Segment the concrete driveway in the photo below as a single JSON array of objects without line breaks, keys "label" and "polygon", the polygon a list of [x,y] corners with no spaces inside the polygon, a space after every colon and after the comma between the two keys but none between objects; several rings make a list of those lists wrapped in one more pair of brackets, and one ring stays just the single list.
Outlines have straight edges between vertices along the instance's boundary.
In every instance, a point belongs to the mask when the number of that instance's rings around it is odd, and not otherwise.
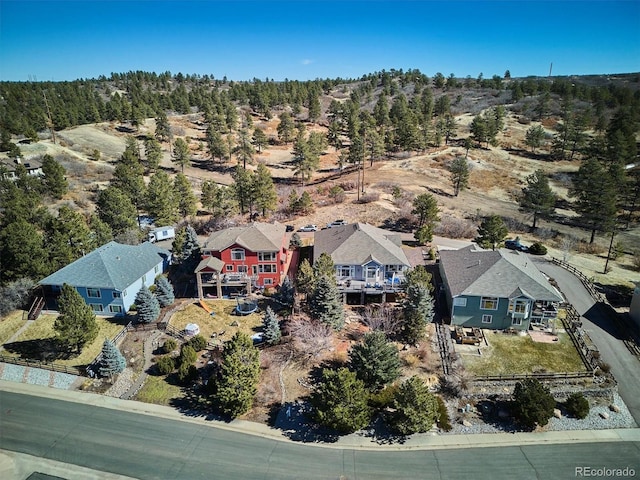
[{"label": "concrete driveway", "polygon": [[608,309],[594,300],[577,277],[561,267],[538,257],[530,256],[541,271],[550,277],[555,279],[566,298],[575,308],[582,317],[583,327],[600,351],[602,360],[611,366],[611,370],[618,383],[619,394],[626,404],[636,423],[640,425],[640,360],[631,354],[622,341],[620,333],[609,315]]}]

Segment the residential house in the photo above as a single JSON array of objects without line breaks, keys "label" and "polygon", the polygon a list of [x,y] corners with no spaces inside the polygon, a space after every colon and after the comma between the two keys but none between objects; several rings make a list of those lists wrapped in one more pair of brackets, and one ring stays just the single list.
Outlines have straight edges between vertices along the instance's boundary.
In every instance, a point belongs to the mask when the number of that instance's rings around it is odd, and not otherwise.
[{"label": "residential house", "polygon": [[289,248],[289,238],[285,225],[277,223],[270,224],[257,222],[246,226],[232,227],[212,233],[202,247],[202,259],[195,271],[199,297],[222,297],[230,295],[251,293],[252,289],[269,288],[279,286],[286,275],[291,259]]},{"label": "residential house", "polygon": [[387,294],[394,294],[398,292],[405,272],[411,266],[403,249],[400,234],[381,229],[365,223],[354,223],[323,230],[315,233],[313,258],[314,262],[324,253],[329,254],[335,264],[338,289],[342,292],[344,301],[348,301],[349,295],[358,296],[361,304],[365,303],[366,297],[372,295],[381,296],[381,301],[387,301]]},{"label": "residential house", "polygon": [[545,325],[550,318],[555,318],[558,304],[563,301],[562,295],[537,268],[527,254],[513,250],[500,249],[495,251],[480,249],[474,245],[458,250],[440,251],[440,271],[452,325],[496,329],[512,328],[522,330],[528,329],[530,324],[538,324]]},{"label": "residential house", "polygon": [[7,159],[0,159],[0,176],[9,179],[14,179],[17,177],[16,170],[18,165],[24,166],[28,175],[33,176],[43,176],[42,163],[36,159],[23,160],[18,158],[14,161]]},{"label": "residential house", "polygon": [[112,241],[98,248],[38,282],[45,301],[45,309],[57,310],[57,299],[64,283],[75,287],[88,305],[98,314],[112,316],[124,316],[135,301],[135,297],[143,285],[150,287],[154,282],[156,277],[166,271],[170,263],[171,253],[148,242],[138,245],[125,245]]}]

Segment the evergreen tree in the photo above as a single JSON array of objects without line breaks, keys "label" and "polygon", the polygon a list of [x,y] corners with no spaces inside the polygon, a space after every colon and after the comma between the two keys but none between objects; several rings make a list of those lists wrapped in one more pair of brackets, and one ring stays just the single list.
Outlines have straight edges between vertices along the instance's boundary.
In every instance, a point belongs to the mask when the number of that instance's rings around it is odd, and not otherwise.
[{"label": "evergreen tree", "polygon": [[413,209],[411,213],[418,216],[418,227],[421,227],[426,224],[433,226],[440,220],[439,216],[439,209],[435,198],[430,193],[425,193],[417,196],[413,201]]},{"label": "evergreen tree", "polygon": [[177,201],[177,207],[179,215],[183,218],[190,216],[196,215],[197,211],[196,199],[193,190],[192,186],[186,176],[180,173],[175,176],[174,181],[173,190],[174,196]]},{"label": "evergreen tree", "polygon": [[340,330],[344,325],[344,308],[341,301],[341,297],[338,291],[334,278],[329,278],[323,275],[317,278],[313,293],[309,300],[309,304],[311,316],[322,323],[329,325],[335,330]]},{"label": "evergreen tree", "polygon": [[294,132],[295,126],[290,114],[286,111],[280,115],[280,121],[277,127],[278,138],[286,144],[290,142],[292,138]]},{"label": "evergreen tree", "polygon": [[533,153],[535,153],[536,149],[542,146],[544,139],[545,135],[544,128],[540,125],[536,125],[527,129],[525,136],[525,144],[531,148]]},{"label": "evergreen tree", "polygon": [[98,193],[96,208],[99,219],[108,225],[114,234],[120,234],[128,230],[136,227],[136,208],[131,201],[129,197],[116,187],[110,186]]},{"label": "evergreen tree", "polygon": [[103,345],[101,357],[98,369],[99,374],[104,377],[113,377],[113,375],[121,373],[126,367],[126,360],[112,340],[105,338]]},{"label": "evergreen tree", "polygon": [[538,170],[526,178],[527,185],[523,189],[522,193],[519,199],[520,210],[532,214],[533,218],[532,230],[533,228],[535,231],[538,218],[548,218],[553,214],[556,198],[548,183],[548,179],[542,170]]},{"label": "evergreen tree", "polygon": [[151,323],[157,320],[160,314],[161,307],[159,302],[155,295],[145,286],[143,285],[137,294],[135,300],[138,321],[142,323]]},{"label": "evergreen tree", "polygon": [[165,275],[159,275],[155,281],[156,289],[154,293],[159,303],[160,307],[166,307],[174,303],[175,299],[174,290],[172,286]]},{"label": "evergreen tree", "polygon": [[393,403],[394,412],[391,415],[391,428],[398,433],[402,435],[408,435],[416,433],[423,433],[429,431],[437,420],[438,412],[438,406],[437,399],[429,390],[427,386],[422,379],[417,376],[413,376],[401,384],[396,393]]},{"label": "evergreen tree", "polygon": [[326,252],[322,253],[314,263],[313,268],[313,272],[316,280],[323,276],[324,276],[333,281],[335,277],[336,272],[334,263],[330,255]]},{"label": "evergreen tree", "polygon": [[433,320],[434,312],[434,301],[428,287],[420,283],[408,283],[405,290],[405,297],[402,304],[403,315],[402,336],[403,340],[410,344],[417,344],[424,336],[427,324]]},{"label": "evergreen tree", "polygon": [[276,315],[271,308],[272,307],[267,307],[264,315],[262,321],[264,333],[264,339],[266,343],[270,345],[274,345],[280,342],[282,336],[278,319]]},{"label": "evergreen tree", "polygon": [[355,373],[346,368],[335,370],[324,368],[322,372],[322,377],[311,397],[311,404],[314,410],[314,418],[322,425],[334,429],[342,433],[352,433],[367,426],[371,419],[371,411],[368,404],[369,395],[363,382],[357,378]]},{"label": "evergreen tree", "polygon": [[232,339],[224,344],[219,374],[214,380],[214,389],[213,400],[217,409],[224,414],[234,418],[245,413],[252,407],[257,388],[260,372],[259,350],[254,346],[250,337],[241,332],[237,332]]},{"label": "evergreen tree", "polygon": [[191,161],[189,147],[188,143],[182,138],[177,138],[173,145],[173,150],[172,161],[181,167],[181,172],[184,173],[184,166],[191,166]]},{"label": "evergreen tree", "polygon": [[234,149],[239,163],[242,162],[243,168],[246,169],[247,163],[252,164],[253,160],[254,149],[252,145],[251,140],[249,136],[249,132],[243,128],[238,133],[238,143]]},{"label": "evergreen tree", "polygon": [[167,116],[165,112],[161,111],[156,118],[155,137],[161,142],[167,141],[171,139],[171,131]]},{"label": "evergreen tree", "polygon": [[229,153],[227,146],[221,134],[218,130],[213,128],[212,125],[209,125],[206,135],[206,140],[208,151],[212,161],[214,161],[217,157],[222,164],[223,161]]},{"label": "evergreen tree", "polygon": [[253,143],[257,149],[258,153],[261,153],[263,148],[268,144],[268,138],[264,131],[261,128],[257,127],[254,130],[252,138]]},{"label": "evergreen tree", "polygon": [[315,277],[313,269],[309,262],[306,258],[302,260],[299,266],[296,278],[296,286],[298,291],[303,294],[308,295],[312,293],[315,287]]},{"label": "evergreen tree", "polygon": [[591,232],[590,244],[594,242],[596,232],[600,231],[605,232],[610,231],[615,223],[615,216],[617,209],[616,203],[617,199],[616,190],[621,187],[614,185],[611,178],[600,161],[595,158],[591,157],[583,161],[573,181],[573,185],[569,192],[570,196],[575,198],[573,205],[574,210],[580,215],[580,219]]},{"label": "evergreen tree", "polygon": [[290,278],[286,276],[283,281],[274,297],[274,299],[283,305],[290,307],[293,306],[295,298],[295,291],[294,286]]},{"label": "evergreen tree", "polygon": [[197,233],[193,227],[189,225],[184,228],[185,233],[184,242],[180,251],[180,258],[185,271],[192,272],[200,260],[201,252],[200,245],[198,240]]},{"label": "evergreen tree", "polygon": [[159,168],[162,157],[162,150],[161,145],[157,138],[153,137],[148,137],[145,141],[145,155],[146,159],[145,163],[148,171],[155,172]]},{"label": "evergreen tree", "polygon": [[512,410],[515,417],[526,428],[533,429],[538,425],[543,426],[547,424],[553,413],[556,403],[548,387],[546,387],[536,379],[526,379],[516,384],[513,394],[513,399]]},{"label": "evergreen tree", "polygon": [[253,190],[254,184],[251,172],[242,167],[242,165],[238,164],[232,174],[232,178],[234,179],[234,183],[232,187],[235,194],[235,198],[240,208],[240,212],[244,215],[247,211],[251,214],[253,210],[253,206],[256,199],[254,189]]},{"label": "evergreen tree", "polygon": [[42,165],[42,169],[44,176],[44,184],[47,191],[53,198],[60,199],[68,192],[68,184],[65,177],[66,171],[62,165],[55,161],[51,155],[47,154],[43,156]]},{"label": "evergreen tree", "polygon": [[[291,237],[289,245],[289,249],[293,250],[301,248],[304,245],[300,236],[297,232],[294,232]],[[640,190],[640,185],[638,186],[639,190]]]},{"label": "evergreen tree", "polygon": [[42,278],[51,272],[47,263],[48,255],[43,245],[43,238],[41,234],[33,224],[24,219],[20,219],[0,227],[0,285],[23,278]]},{"label": "evergreen tree", "polygon": [[468,163],[466,159],[461,157],[456,157],[450,165],[449,170],[451,174],[451,180],[453,185],[454,191],[454,195],[457,197],[460,191],[464,190],[468,187],[469,177],[470,176],[469,167]]},{"label": "evergreen tree", "polygon": [[264,164],[259,163],[253,177],[253,191],[256,198],[256,207],[261,213],[264,218],[266,215],[267,211],[274,211],[277,207],[278,197],[274,183],[270,172]]},{"label": "evergreen tree", "polygon": [[83,346],[94,341],[98,333],[98,328],[95,314],[89,305],[88,306],[75,288],[64,283],[58,301],[58,309],[60,314],[56,319],[54,323],[54,328],[59,340],[66,348],[70,349],[75,348],[76,353],[80,353]]},{"label": "evergreen tree", "polygon": [[502,243],[508,234],[508,230],[503,221],[502,218],[496,215],[492,215],[484,219],[478,229],[478,235],[474,240],[477,244],[483,248],[487,248],[491,247],[493,250]]},{"label": "evergreen tree", "polygon": [[178,210],[178,199],[175,194],[175,188],[168,174],[161,170],[152,175],[150,179],[145,198],[145,207],[150,216],[153,217],[155,225],[170,225],[175,223],[179,217]]},{"label": "evergreen tree", "polygon": [[349,358],[349,368],[356,373],[357,377],[364,382],[369,389],[375,391],[383,388],[386,384],[394,381],[399,377],[401,364],[397,349],[394,344],[387,341],[385,333],[381,331],[373,331],[365,334],[364,338],[362,342],[353,346],[350,351]]},{"label": "evergreen tree", "polygon": [[213,218],[219,218],[229,216],[234,209],[234,203],[235,201],[233,197],[234,193],[233,189],[229,187],[219,185],[212,181],[205,181],[202,186],[201,202],[204,209],[210,212]]},{"label": "evergreen tree", "polygon": [[126,145],[125,150],[118,161],[115,168],[111,185],[116,187],[122,192],[129,197],[130,201],[137,209],[141,206],[144,195],[145,187],[144,176],[144,168],[140,160],[138,145],[135,137],[129,136],[126,140]]}]

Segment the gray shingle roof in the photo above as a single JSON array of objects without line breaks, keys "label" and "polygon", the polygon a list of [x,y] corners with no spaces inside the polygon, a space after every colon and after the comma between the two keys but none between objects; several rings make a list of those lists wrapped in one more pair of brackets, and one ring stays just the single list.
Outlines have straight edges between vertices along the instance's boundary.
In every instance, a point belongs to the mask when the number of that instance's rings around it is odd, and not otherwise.
[{"label": "gray shingle roof", "polygon": [[40,281],[39,285],[61,285],[65,283],[77,287],[106,288],[121,291],[128,287],[159,263],[162,259],[170,257],[170,252],[148,242],[138,245],[125,245],[112,241],[100,247],[75,261]]},{"label": "gray shingle roof", "polygon": [[232,227],[212,233],[203,245],[203,249],[214,251],[222,251],[235,244],[253,252],[258,252],[277,251],[281,248],[285,231],[285,225],[277,223],[272,224],[262,223],[254,223],[248,226]]},{"label": "gray shingle roof", "polygon": [[368,224],[360,223],[355,223],[323,230],[315,233],[314,260],[318,259],[323,252],[330,255],[336,265],[364,265],[372,260],[384,265],[404,265],[411,266],[402,248],[402,242],[399,234],[381,229]]},{"label": "gray shingle roof", "polygon": [[440,259],[452,297],[461,295],[482,296],[492,296],[502,298],[513,298],[521,295],[525,295],[536,300],[557,301],[563,301],[562,296],[549,282],[545,276],[541,273],[527,255],[517,251],[502,249],[496,251],[482,250],[472,246],[460,250],[440,251]]}]

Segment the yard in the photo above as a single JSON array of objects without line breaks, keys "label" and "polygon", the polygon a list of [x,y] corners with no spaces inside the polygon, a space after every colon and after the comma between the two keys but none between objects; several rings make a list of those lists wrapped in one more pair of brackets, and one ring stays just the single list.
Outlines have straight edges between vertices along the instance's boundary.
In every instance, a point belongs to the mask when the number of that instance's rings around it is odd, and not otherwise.
[{"label": "yard", "polygon": [[[579,355],[567,333],[558,333],[558,341],[551,343],[534,342],[529,335],[513,335],[487,330],[483,330],[489,346],[476,347],[456,345],[456,352],[460,354],[465,369],[476,376],[491,375],[506,375],[549,372],[547,373],[582,372],[586,370]],[[483,353],[478,355],[478,349]]]},{"label": "yard", "polygon": [[1,319],[0,324],[0,345],[1,345],[8,341],[27,321],[22,316],[26,317],[25,311],[21,310],[15,310],[7,315]]},{"label": "yard", "polygon": [[[27,327],[15,341],[4,345],[5,349],[2,354],[38,360],[54,360],[58,363],[75,367],[89,364],[101,351],[105,338],[113,338],[124,326],[121,320],[114,318],[96,317],[99,330],[97,337],[92,343],[85,346],[79,355],[68,358],[56,358],[57,352],[52,350],[52,341],[56,336],[54,329],[54,322],[58,315],[45,314],[40,316],[37,320]],[[13,317],[8,317],[9,322]]]}]

